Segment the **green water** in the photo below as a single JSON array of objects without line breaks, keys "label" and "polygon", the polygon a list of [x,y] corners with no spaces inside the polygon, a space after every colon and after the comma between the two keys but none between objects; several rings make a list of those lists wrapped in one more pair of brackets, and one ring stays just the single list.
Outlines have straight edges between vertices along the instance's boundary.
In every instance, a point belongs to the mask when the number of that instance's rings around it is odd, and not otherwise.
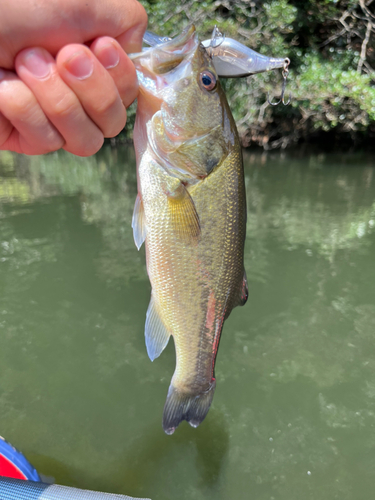
[{"label": "green water", "polygon": [[164,500],[291,500],[374,499],[375,474],[375,169],[371,157],[356,155],[244,155],[248,205],[248,234],[245,259],[250,291],[247,306],[235,310],[225,324],[216,367],[217,387],[213,405],[204,423],[196,430],[183,422],[173,436],[165,436],[161,426],[162,411],[175,360],[173,342],[153,364],[148,360],[142,334],[150,292],[143,249],[138,253],[132,241],[131,218],[136,191],[135,159],[131,149],[103,149],[95,158],[81,159],[60,152],[49,156],[28,158],[2,152],[0,161],[0,434],[22,450],[40,472],[54,477],[57,483]]}]

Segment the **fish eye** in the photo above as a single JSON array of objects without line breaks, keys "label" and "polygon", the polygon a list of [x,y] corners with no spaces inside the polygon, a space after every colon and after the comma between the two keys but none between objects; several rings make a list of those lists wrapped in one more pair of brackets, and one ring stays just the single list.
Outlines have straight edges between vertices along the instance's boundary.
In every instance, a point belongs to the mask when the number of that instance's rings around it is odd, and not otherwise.
[{"label": "fish eye", "polygon": [[209,71],[205,71],[200,74],[200,81],[202,86],[207,90],[213,90],[216,86],[216,78],[214,74]]}]

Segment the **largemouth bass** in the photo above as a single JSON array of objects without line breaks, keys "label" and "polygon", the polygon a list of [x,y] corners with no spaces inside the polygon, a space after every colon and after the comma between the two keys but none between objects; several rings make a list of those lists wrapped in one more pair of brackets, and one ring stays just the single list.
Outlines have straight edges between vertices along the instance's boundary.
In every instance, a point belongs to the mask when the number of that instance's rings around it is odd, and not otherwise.
[{"label": "largemouth bass", "polygon": [[176,367],[168,392],[163,415],[163,429],[171,435],[183,419],[195,428],[203,421],[210,407],[215,389],[215,361],[224,321],[235,306],[245,304],[248,294],[243,258],[246,224],[246,205],[242,155],[236,126],[213,64],[205,48],[199,42],[193,26],[176,38],[133,57],[140,85],[134,139],[137,158],[138,180],[138,193],[133,218],[134,236],[138,249],[145,240],[148,275],[152,286],[151,300],[146,316],[145,335],[148,354],[151,360],[157,359],[173,335],[176,353]]}]

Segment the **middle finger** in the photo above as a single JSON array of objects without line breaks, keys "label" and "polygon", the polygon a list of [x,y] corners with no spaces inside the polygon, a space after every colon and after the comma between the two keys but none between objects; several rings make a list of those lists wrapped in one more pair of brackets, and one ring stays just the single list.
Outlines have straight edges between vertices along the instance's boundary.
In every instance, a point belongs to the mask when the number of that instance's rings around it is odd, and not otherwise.
[{"label": "middle finger", "polygon": [[126,121],[126,111],[114,81],[107,71],[86,45],[72,44],[62,48],[58,54],[56,60],[57,68],[60,75],[67,85],[72,89],[79,99],[86,112],[91,118],[101,129],[105,137],[113,137],[119,133],[125,125]]}]

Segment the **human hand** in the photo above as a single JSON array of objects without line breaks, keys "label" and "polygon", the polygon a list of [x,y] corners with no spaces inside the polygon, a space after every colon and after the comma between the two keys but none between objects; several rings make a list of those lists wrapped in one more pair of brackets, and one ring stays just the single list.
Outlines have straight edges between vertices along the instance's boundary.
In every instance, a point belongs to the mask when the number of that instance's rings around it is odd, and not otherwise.
[{"label": "human hand", "polygon": [[45,49],[37,48],[25,49],[18,54],[15,61],[17,75],[9,71],[0,72],[0,148],[27,154],[42,154],[62,148],[72,153],[82,156],[88,156],[98,151],[103,143],[104,137],[113,137],[121,131],[126,121],[126,108],[136,97],[138,85],[134,66],[117,41],[109,37],[101,37],[93,42],[90,49],[84,45],[72,44],[65,46],[58,54],[56,60]]},{"label": "human hand", "polygon": [[0,3],[0,68],[14,70],[14,61],[17,54],[22,50],[29,47],[42,47],[55,57],[61,48],[71,43],[86,44],[102,36],[109,36],[116,39],[127,53],[137,52],[141,49],[143,34],[147,25],[147,16],[144,9],[137,0],[73,0],[5,0]]},{"label": "human hand", "polygon": [[[84,0],[38,0],[37,6],[33,0],[13,0],[0,3],[0,149],[7,149],[28,154],[42,154],[62,147],[75,154],[86,156],[94,153],[102,146],[103,138],[115,136],[125,126],[126,114],[125,107],[136,98],[137,82],[134,67],[124,51],[135,52],[140,50],[147,19],[144,9],[136,0]],[[82,44],[91,42],[95,37],[90,50]],[[109,55],[110,47],[115,48],[115,54]],[[114,37],[116,41],[102,35]]]}]

